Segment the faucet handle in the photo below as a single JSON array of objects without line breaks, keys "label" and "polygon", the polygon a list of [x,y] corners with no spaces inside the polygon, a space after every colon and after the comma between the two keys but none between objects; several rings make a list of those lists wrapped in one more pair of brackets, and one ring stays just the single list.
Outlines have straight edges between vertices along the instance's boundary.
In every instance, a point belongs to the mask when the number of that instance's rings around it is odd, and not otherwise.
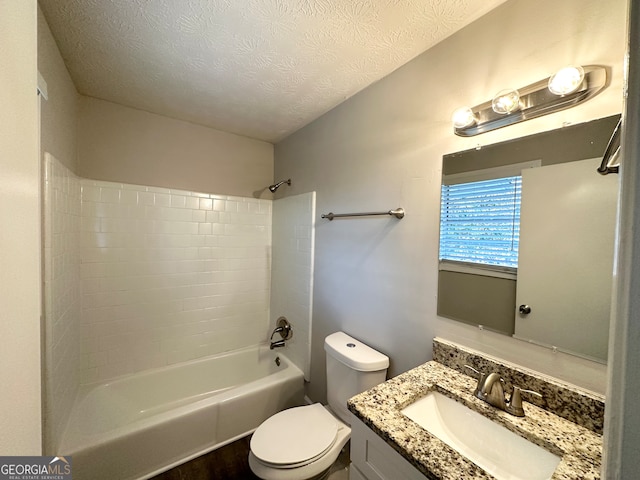
[{"label": "faucet handle", "polygon": [[481,398],[480,390],[485,381],[486,377],[486,374],[479,371],[469,365],[465,364],[465,368],[469,369],[477,375],[477,384],[474,392],[474,396]]},{"label": "faucet handle", "polygon": [[520,388],[514,385],[512,394],[510,399],[506,406],[506,411],[511,414],[517,416],[522,417],[525,415],[524,410],[522,406],[522,401],[521,394],[522,392],[534,395],[543,398],[543,397],[540,393],[530,390]]}]

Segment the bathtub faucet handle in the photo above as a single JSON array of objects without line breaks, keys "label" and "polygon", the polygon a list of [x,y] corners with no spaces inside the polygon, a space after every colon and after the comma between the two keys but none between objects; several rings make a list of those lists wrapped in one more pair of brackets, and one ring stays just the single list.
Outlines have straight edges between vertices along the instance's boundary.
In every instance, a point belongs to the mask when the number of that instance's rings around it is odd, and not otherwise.
[{"label": "bathtub faucet handle", "polygon": [[282,327],[279,327],[275,328],[271,335],[270,340],[272,340],[275,333],[278,333],[283,331],[285,329]]},{"label": "bathtub faucet handle", "polygon": [[[285,347],[285,340],[292,338],[292,329],[290,324],[285,317],[282,316],[277,319],[277,326],[272,333],[270,339],[270,349],[273,350],[274,348]],[[281,339],[274,342],[273,338],[276,333],[280,334]]]}]

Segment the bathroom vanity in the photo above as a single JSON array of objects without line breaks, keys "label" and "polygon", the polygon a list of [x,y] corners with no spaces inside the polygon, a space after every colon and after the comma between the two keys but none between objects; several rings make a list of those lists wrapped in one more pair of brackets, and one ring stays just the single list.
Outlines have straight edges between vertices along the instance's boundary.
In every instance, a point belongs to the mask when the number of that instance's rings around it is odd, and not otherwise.
[{"label": "bathroom vanity", "polygon": [[[604,397],[540,376],[521,368],[439,339],[434,339],[434,360],[415,368],[350,399],[348,405],[355,417],[352,424],[351,457],[352,461],[350,479],[355,480],[482,479],[507,478],[567,480],[572,479],[600,479]],[[472,444],[472,450],[486,447],[490,455],[497,455],[482,467],[468,459],[468,452],[463,455],[460,448],[450,446],[441,439],[442,433],[434,434],[409,417],[406,408],[426,397],[433,391],[444,400],[452,399],[462,411],[458,416],[462,442]],[[467,364],[482,372],[497,372],[504,380],[505,391],[511,392],[514,385],[541,393],[543,397],[523,394],[525,417],[518,417],[496,408],[474,396],[477,380],[465,374]],[[512,441],[499,438],[503,434],[492,431],[486,433],[470,418],[479,414],[508,435],[517,435]],[[528,448],[536,449],[556,459],[549,469],[537,471],[542,461],[532,458]],[[470,441],[475,435],[477,442],[473,448],[473,441],[467,442],[465,427]],[[519,442],[526,444],[520,452]]]}]

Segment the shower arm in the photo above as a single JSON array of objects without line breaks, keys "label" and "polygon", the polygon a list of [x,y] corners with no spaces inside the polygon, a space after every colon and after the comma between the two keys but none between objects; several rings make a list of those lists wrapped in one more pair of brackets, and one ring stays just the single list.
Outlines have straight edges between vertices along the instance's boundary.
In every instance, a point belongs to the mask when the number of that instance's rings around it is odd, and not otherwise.
[{"label": "shower arm", "polygon": [[267,188],[273,193],[275,193],[278,188],[285,183],[290,186],[291,184],[291,179],[287,179],[276,183],[276,184],[271,185]]}]

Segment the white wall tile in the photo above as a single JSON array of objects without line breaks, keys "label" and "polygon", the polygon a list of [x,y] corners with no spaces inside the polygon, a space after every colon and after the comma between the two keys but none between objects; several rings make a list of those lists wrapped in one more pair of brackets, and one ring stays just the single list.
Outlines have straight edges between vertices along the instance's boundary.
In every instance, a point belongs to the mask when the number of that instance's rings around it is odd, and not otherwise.
[{"label": "white wall tile", "polygon": [[[80,381],[80,373],[77,367],[81,362],[80,320],[81,310],[80,255],[82,231],[97,231],[95,222],[81,223],[80,211],[81,184],[79,179],[48,152],[45,156],[43,171],[49,174],[44,184],[44,269],[43,274],[44,280],[45,355],[46,387],[45,417],[49,420],[46,426],[48,438],[56,439],[60,438],[73,404]],[[100,194],[100,188],[88,184],[86,190],[88,198],[97,199]]]},{"label": "white wall tile", "polygon": [[100,202],[105,203],[119,203],[120,199],[120,194],[121,190],[115,183],[114,186],[109,188],[103,187],[100,188]]},{"label": "white wall tile", "polygon": [[[264,342],[270,333],[269,309],[271,280],[271,201],[78,179],[51,158],[45,196],[45,282],[47,337],[47,365],[56,368],[47,378],[54,399],[48,402],[58,430],[64,425],[79,384],[104,381],[114,377]],[[305,298],[299,302],[286,300],[297,323],[296,352],[307,348],[303,341],[311,327],[301,322],[309,306],[310,288],[296,285],[299,275],[290,290]],[[311,238],[308,211],[294,221],[294,228],[302,228],[299,239]],[[294,357],[305,360],[306,353],[294,353]],[[304,272],[308,277],[311,270],[307,262]]]},{"label": "white wall tile", "polygon": [[226,202],[224,200],[220,199],[214,199],[213,202],[213,210],[220,212],[225,210],[225,206]]},{"label": "white wall tile", "polygon": [[161,187],[149,186],[143,187],[145,186],[140,186],[130,185],[131,190],[132,189],[139,189],[137,188],[143,189],[149,192],[160,193],[165,194],[169,194],[171,193],[171,189]]},{"label": "white wall tile", "polygon": [[125,189],[123,188],[120,192],[120,203],[127,205],[138,205],[138,197],[139,193],[144,193],[133,190]]},{"label": "white wall tile", "polygon": [[[206,216],[208,212],[200,210],[191,210],[191,220],[195,222],[201,223],[207,221],[207,220]],[[188,197],[191,198],[193,197]]]},{"label": "white wall tile", "polygon": [[199,209],[199,197],[197,197],[192,195],[186,197],[185,206],[186,208],[191,209]]},{"label": "white wall tile", "polygon": [[[273,204],[271,288],[270,305],[271,326],[275,326],[278,317],[285,316],[292,325],[294,334],[291,340],[287,342],[286,352],[291,359],[304,372],[306,380],[310,380],[311,326],[313,298],[312,291],[314,248],[313,242],[315,223],[315,192],[277,199]],[[250,258],[237,259],[237,262],[249,262]],[[264,206],[264,211],[271,211],[271,207]],[[234,229],[235,226],[226,228]]]},{"label": "white wall tile", "polygon": [[[82,311],[83,343],[89,346],[81,363],[80,379],[84,383],[169,364],[265,341],[268,321],[270,279],[268,258],[271,250],[271,201],[267,201],[129,185],[82,180],[82,186],[88,195],[82,209],[82,266],[79,270],[83,284]],[[221,325],[229,341],[221,342],[219,332],[211,331]],[[151,338],[156,340],[154,349],[141,348]],[[225,263],[224,258],[238,260],[232,264]],[[230,248],[219,248],[222,243]]]},{"label": "white wall tile", "polygon": [[184,195],[172,194],[171,197],[171,207],[174,208],[186,208],[186,198]]},{"label": "white wall tile", "polygon": [[169,193],[155,193],[154,198],[154,206],[159,207],[170,207],[171,205],[171,197]]},{"label": "white wall tile", "polygon": [[199,208],[202,210],[211,210],[213,207],[213,202],[211,199],[207,198],[200,198],[199,204]]},{"label": "white wall tile", "polygon": [[90,185],[86,185],[82,187],[82,197],[88,202],[95,202],[100,201],[100,188]]}]

